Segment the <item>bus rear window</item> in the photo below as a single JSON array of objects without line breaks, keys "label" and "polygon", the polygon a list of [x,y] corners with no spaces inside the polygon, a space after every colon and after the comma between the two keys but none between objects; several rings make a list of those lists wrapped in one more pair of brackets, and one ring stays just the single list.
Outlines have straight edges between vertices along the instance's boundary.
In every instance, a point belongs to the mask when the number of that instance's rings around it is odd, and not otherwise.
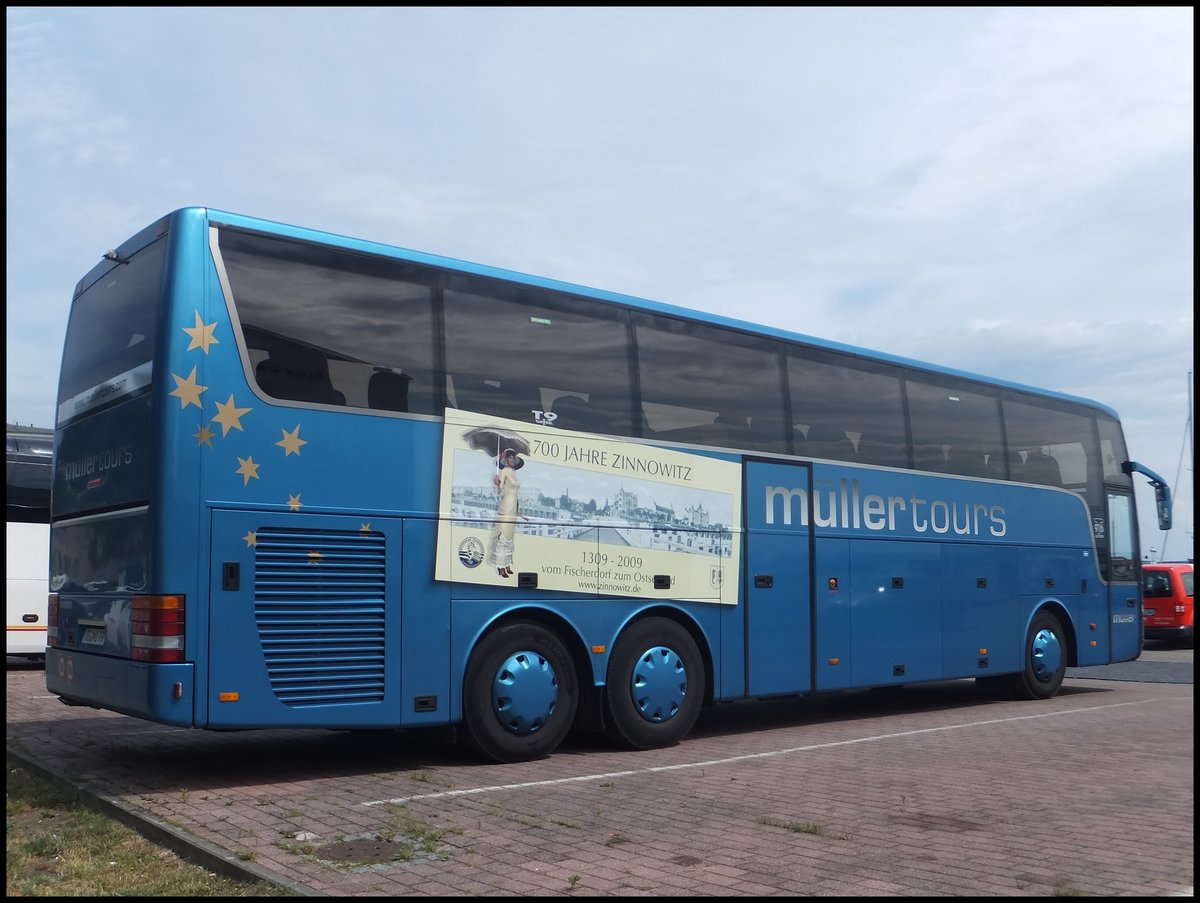
[{"label": "bus rear window", "polygon": [[49,565],[51,591],[63,593],[145,591],[149,577],[150,520],[143,510],[125,514],[55,527]]},{"label": "bus rear window", "polygon": [[160,238],[142,250],[112,267],[74,300],[67,328],[58,394],[58,424],[121,398],[146,391],[150,386],[156,327],[160,311],[166,239]]}]

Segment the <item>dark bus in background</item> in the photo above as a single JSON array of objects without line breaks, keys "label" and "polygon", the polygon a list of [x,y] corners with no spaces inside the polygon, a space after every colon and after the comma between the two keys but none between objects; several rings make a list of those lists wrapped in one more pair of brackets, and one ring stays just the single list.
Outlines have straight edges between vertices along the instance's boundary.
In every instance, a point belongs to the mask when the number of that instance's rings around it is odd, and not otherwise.
[{"label": "dark bus in background", "polygon": [[7,592],[7,655],[43,659],[46,648],[50,506],[53,440],[53,429],[6,424],[7,453],[6,516]]}]

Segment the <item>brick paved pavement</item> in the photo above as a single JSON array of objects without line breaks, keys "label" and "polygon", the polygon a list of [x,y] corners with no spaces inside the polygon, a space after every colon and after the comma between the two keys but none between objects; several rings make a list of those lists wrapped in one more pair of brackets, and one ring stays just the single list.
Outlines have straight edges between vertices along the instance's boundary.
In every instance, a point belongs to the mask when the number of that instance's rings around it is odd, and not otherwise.
[{"label": "brick paved pavement", "polygon": [[9,668],[7,687],[8,752],[100,799],[121,817],[211,867],[277,880],[306,895],[691,896],[1160,896],[1191,895],[1194,875],[1193,692],[1189,662],[1187,684],[1069,678],[1058,698],[1037,704],[981,694],[969,680],[884,692],[728,706],[704,714],[691,739],[672,749],[633,754],[574,739],[546,761],[503,766],[477,764],[434,740],[397,733],[370,735],[323,731],[197,732],[167,728],[109,713],[66,707],[46,693],[42,671]]}]

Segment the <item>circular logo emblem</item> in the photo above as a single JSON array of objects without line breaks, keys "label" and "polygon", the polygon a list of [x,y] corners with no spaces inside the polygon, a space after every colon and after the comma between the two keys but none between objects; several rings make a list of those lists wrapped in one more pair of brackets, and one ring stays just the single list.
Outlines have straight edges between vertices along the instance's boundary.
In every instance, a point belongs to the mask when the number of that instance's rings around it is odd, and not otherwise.
[{"label": "circular logo emblem", "polygon": [[474,568],[478,566],[482,563],[484,555],[484,547],[482,542],[476,537],[467,537],[460,545],[458,552],[459,559],[462,564],[469,568]]}]

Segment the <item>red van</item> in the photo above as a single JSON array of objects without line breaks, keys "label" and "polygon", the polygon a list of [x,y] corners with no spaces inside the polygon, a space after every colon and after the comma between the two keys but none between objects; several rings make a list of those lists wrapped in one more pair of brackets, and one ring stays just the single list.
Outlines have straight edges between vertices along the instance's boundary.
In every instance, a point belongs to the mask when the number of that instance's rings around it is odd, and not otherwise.
[{"label": "red van", "polygon": [[1193,645],[1193,565],[1189,563],[1155,563],[1143,565],[1143,599],[1144,635],[1147,639],[1170,640],[1189,645]]}]

